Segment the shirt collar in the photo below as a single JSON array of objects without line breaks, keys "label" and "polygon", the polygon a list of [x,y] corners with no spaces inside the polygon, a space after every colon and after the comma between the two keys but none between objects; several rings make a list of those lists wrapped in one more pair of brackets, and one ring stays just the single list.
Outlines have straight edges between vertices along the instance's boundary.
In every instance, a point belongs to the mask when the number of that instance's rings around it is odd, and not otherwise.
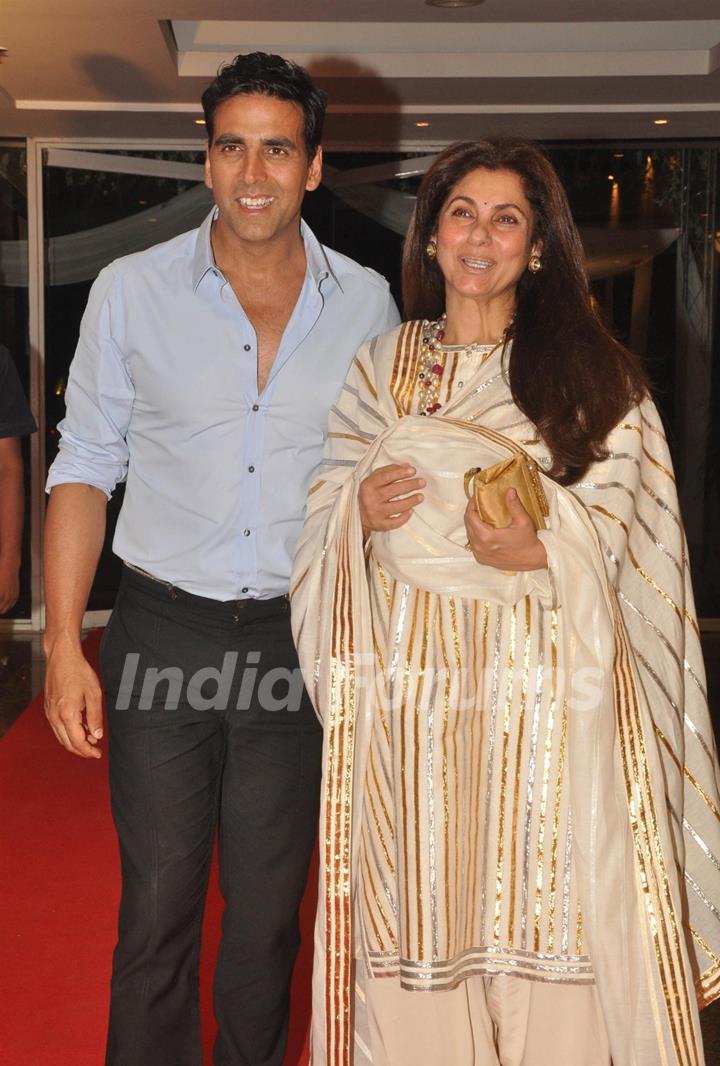
[{"label": "shirt collar", "polygon": [[301,219],[301,235],[304,241],[308,269],[318,289],[326,279],[331,279],[342,292],[342,286],[330,263],[324,248],[305,221]]},{"label": "shirt collar", "polygon": [[192,266],[192,276],[193,290],[196,291],[201,281],[207,273],[217,271],[214,260],[211,243],[211,230],[212,224],[217,214],[217,207],[213,207],[199,228],[197,235]]},{"label": "shirt collar", "polygon": [[[329,261],[324,248],[307,224],[301,219],[301,235],[304,242],[308,270],[319,291],[323,282],[329,278],[342,290],[342,286]],[[211,226],[217,215],[217,207],[214,207],[198,229],[192,266],[192,275],[193,291],[197,289],[204,276],[209,272],[217,273],[211,245]]]}]

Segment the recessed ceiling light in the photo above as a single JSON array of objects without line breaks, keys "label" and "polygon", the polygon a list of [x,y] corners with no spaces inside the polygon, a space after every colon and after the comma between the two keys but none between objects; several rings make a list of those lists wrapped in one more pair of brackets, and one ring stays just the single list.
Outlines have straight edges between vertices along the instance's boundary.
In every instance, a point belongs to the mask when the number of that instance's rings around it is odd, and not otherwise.
[{"label": "recessed ceiling light", "polygon": [[194,124],[198,125],[202,125],[204,126],[206,124],[204,119],[199,118],[194,120]]},{"label": "recessed ceiling light", "polygon": [[659,125],[664,125],[668,123],[668,119],[664,118],[659,118],[654,120],[654,124]]},{"label": "recessed ceiling light", "polygon": [[430,123],[427,121],[417,121],[416,123],[415,121],[415,126],[419,128],[426,128],[430,126]]},{"label": "recessed ceiling light", "polygon": [[484,0],[425,0],[425,4],[429,6],[433,6],[441,8],[462,8],[475,6],[479,6]]}]

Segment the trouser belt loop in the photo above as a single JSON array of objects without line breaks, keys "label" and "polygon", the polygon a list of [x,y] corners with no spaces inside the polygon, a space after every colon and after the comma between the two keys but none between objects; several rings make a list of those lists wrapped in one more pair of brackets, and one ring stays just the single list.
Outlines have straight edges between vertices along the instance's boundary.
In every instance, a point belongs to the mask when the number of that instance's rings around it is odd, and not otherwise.
[{"label": "trouser belt loop", "polygon": [[177,599],[177,592],[176,588],[173,584],[158,578],[141,568],[124,560],[124,566],[161,586],[166,589],[171,600]]}]

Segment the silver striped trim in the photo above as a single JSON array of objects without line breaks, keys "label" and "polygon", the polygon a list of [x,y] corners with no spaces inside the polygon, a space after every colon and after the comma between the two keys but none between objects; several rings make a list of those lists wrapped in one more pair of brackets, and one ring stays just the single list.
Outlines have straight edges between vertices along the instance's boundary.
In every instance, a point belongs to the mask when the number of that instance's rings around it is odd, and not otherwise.
[{"label": "silver striped trim", "polygon": [[699,885],[694,880],[686,869],[684,876],[686,881],[690,886],[698,897],[713,915],[718,922],[720,922],[720,912],[707,896]]},{"label": "silver striped trim", "polygon": [[683,817],[683,827],[690,835],[716,869],[720,872],[720,860],[717,858],[687,819]]}]

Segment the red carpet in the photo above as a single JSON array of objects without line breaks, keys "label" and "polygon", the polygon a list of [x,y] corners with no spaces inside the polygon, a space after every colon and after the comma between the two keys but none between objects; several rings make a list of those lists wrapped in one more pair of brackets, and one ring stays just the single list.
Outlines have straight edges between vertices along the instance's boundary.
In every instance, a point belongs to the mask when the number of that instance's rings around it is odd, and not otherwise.
[{"label": "red carpet", "polygon": [[[4,1066],[102,1066],[108,1005],[108,987],[119,891],[119,864],[109,808],[106,760],[81,760],[59,747],[46,722],[39,695],[0,742],[0,1060]],[[312,931],[316,876],[315,862],[301,913],[303,944],[294,979],[289,1047],[284,1066],[306,1066],[309,1016]],[[201,974],[201,1002],[206,1066],[210,1065],[214,1026],[211,1003],[211,979],[219,935],[222,903],[213,869],[204,928]],[[85,647],[91,662],[97,655],[99,631],[89,637]]]}]

